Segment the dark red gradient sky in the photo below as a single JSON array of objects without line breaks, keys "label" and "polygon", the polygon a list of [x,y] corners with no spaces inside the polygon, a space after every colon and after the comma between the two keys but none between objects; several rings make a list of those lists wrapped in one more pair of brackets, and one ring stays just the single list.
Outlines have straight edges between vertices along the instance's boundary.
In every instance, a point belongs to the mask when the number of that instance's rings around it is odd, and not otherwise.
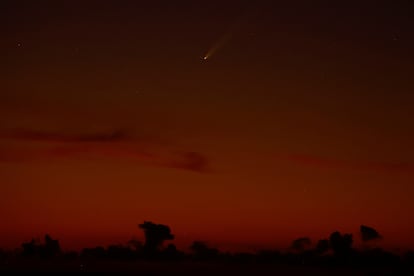
[{"label": "dark red gradient sky", "polygon": [[[414,247],[413,201],[414,187],[414,78],[413,73],[414,25],[410,1],[305,1],[224,1],[0,1],[0,16],[2,65],[0,77],[0,214],[3,222],[0,231],[0,247],[17,247],[23,241],[47,232],[60,239],[64,247],[70,248],[127,241],[133,236],[143,238],[136,225],[146,219],[170,225],[180,245],[196,239],[205,240],[220,246],[285,246],[297,236],[324,237],[334,230],[356,232],[360,224],[372,225],[384,236],[383,245],[395,247]],[[210,51],[209,60],[202,59]]]}]

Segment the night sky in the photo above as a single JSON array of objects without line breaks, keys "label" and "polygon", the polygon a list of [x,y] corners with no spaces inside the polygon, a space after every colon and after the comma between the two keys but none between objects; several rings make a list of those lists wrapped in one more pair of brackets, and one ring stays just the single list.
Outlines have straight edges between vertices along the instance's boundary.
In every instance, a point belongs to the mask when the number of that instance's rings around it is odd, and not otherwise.
[{"label": "night sky", "polygon": [[204,240],[222,248],[283,247],[299,236],[309,236],[314,239],[326,237],[334,230],[356,232],[360,224],[374,226],[384,237],[382,245],[394,248],[414,248],[414,145],[414,7],[408,1],[255,1],[4,1],[0,3],[1,58],[0,99],[0,247],[18,247],[22,241],[48,233],[59,239],[65,249],[127,241],[132,237],[143,238],[137,225],[145,220],[168,224],[176,236],[177,246],[183,248],[195,239]]}]

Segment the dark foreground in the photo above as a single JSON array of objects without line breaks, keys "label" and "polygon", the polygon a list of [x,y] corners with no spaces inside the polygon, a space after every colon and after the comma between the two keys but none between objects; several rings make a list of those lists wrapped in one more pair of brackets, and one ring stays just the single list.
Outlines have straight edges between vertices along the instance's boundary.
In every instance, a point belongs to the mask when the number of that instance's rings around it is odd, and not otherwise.
[{"label": "dark foreground", "polygon": [[46,261],[22,260],[13,260],[6,263],[2,263],[0,270],[1,275],[5,272],[55,272],[62,273],[66,272],[75,273],[104,272],[128,275],[180,275],[184,276],[189,275],[286,275],[333,275],[337,276],[344,275],[414,275],[414,270],[406,268],[376,268],[338,267],[328,267],[306,266],[275,264],[247,264],[185,261],[181,262],[156,262],[142,261],[130,262],[108,261],[89,261],[87,262],[75,261],[50,262]]}]

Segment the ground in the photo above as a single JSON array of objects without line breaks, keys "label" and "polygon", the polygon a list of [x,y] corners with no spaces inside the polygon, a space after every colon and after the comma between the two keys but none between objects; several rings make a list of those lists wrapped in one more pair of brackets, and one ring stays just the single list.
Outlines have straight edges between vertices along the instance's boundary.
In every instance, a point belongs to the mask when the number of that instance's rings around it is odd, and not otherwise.
[{"label": "ground", "polygon": [[346,268],[313,267],[301,266],[294,266],[274,264],[241,264],[198,262],[146,262],[142,261],[134,262],[94,261],[83,262],[79,260],[75,261],[47,262],[26,260],[28,261],[10,261],[7,263],[3,263],[0,272],[16,271],[61,272],[111,272],[119,274],[136,275],[149,275],[153,276],[164,275],[198,275],[202,276],[213,275],[322,275],[334,275],[336,276],[347,275],[409,275],[409,273],[398,272],[391,269],[368,269]]}]

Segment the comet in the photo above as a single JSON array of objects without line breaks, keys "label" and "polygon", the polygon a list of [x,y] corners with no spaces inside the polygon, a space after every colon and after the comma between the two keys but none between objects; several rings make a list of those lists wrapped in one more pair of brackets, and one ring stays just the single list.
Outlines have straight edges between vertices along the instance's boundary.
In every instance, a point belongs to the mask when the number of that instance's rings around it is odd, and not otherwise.
[{"label": "comet", "polygon": [[222,35],[218,37],[203,56],[203,61],[209,60],[219,51],[229,43],[229,41],[233,39],[233,37],[237,37],[240,33],[245,31],[248,27],[246,26],[246,22],[252,21],[260,15],[260,6],[252,6],[248,5],[243,8],[244,11],[238,16],[235,19],[232,24],[228,26]]},{"label": "comet", "polygon": [[248,6],[244,8],[244,12],[234,20],[234,22],[226,28],[222,35],[218,37],[218,39],[214,42],[203,56],[202,60],[206,61],[210,59],[220,50],[229,43],[228,42],[238,35],[247,28],[246,27],[245,23],[254,19],[258,15],[259,9],[258,7],[252,7]]},{"label": "comet", "polygon": [[211,58],[215,53],[226,45],[232,37],[233,36],[231,32],[227,32],[217,41],[211,46],[207,52],[203,57],[203,60],[206,60]]}]

